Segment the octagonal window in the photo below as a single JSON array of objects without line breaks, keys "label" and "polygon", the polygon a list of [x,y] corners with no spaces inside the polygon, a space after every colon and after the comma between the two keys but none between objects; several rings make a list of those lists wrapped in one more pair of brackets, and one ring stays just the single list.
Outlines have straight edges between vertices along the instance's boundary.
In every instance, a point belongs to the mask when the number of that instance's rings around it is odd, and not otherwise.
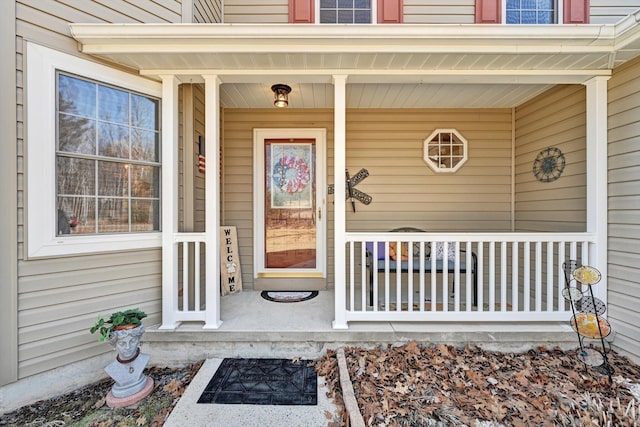
[{"label": "octagonal window", "polygon": [[425,139],[423,157],[424,161],[437,173],[451,173],[456,171],[467,161],[467,141],[456,129],[437,129]]}]

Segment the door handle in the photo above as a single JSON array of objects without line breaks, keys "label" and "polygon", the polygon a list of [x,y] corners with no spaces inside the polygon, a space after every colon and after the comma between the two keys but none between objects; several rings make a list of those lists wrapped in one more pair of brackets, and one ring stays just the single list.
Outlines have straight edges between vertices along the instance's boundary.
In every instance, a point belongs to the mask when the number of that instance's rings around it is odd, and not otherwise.
[{"label": "door handle", "polygon": [[322,219],[321,213],[321,209],[319,206],[318,211],[318,221],[321,221]]}]

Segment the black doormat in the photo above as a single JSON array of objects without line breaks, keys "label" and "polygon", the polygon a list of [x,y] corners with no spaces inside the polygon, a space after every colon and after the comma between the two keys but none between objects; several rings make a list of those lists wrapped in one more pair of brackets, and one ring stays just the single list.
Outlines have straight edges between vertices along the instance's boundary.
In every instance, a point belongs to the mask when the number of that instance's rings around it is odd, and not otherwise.
[{"label": "black doormat", "polygon": [[281,302],[285,303],[306,301],[315,297],[318,295],[318,291],[262,291],[261,295],[264,299],[275,302]]},{"label": "black doormat", "polygon": [[317,405],[317,375],[313,366],[308,366],[309,360],[300,360],[295,362],[283,359],[247,359],[225,358],[210,381],[198,401],[198,403],[274,405]]}]

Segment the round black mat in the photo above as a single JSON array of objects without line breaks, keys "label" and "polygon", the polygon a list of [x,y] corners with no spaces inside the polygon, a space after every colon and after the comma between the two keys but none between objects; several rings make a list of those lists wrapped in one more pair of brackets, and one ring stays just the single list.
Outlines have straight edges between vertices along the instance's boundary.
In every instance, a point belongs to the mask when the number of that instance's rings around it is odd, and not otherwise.
[{"label": "round black mat", "polygon": [[313,298],[318,295],[318,291],[261,291],[261,297],[269,301],[287,303],[305,301]]}]

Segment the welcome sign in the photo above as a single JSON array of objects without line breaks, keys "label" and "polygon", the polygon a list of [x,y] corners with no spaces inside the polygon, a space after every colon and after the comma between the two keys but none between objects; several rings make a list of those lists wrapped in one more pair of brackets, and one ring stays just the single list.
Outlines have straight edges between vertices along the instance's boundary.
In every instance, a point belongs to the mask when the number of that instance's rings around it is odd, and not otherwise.
[{"label": "welcome sign", "polygon": [[220,246],[221,266],[221,284],[222,296],[242,291],[242,283],[240,263],[240,259],[238,250],[237,231],[235,226],[222,226],[220,229],[220,236],[221,242]]}]

